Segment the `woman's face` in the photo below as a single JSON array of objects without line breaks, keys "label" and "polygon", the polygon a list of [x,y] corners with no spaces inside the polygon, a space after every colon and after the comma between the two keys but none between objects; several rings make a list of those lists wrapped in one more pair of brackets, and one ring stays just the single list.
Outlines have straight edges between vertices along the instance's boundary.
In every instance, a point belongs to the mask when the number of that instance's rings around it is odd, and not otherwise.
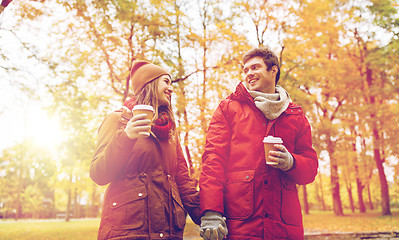
[{"label": "woman's face", "polygon": [[162,75],[162,76],[158,78],[158,92],[157,90],[158,98],[158,104],[161,106],[166,106],[170,105],[171,97],[172,91],[173,93],[173,88],[171,85],[171,79],[169,75]]}]

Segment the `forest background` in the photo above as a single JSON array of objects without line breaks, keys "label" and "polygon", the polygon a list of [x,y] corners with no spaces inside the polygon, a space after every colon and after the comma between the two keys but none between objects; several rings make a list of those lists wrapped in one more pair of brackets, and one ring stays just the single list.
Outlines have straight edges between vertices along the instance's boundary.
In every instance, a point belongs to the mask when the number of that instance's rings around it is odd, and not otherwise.
[{"label": "forest background", "polygon": [[242,77],[242,55],[253,47],[269,46],[279,55],[281,63],[281,84],[290,94],[293,101],[302,106],[311,123],[314,147],[318,153],[320,166],[317,178],[311,185],[298,186],[303,211],[308,214],[310,210],[332,210],[338,217],[346,211],[361,213],[377,209],[384,215],[391,215],[391,208],[399,207],[399,137],[399,63],[399,4],[389,0],[289,0],[285,1],[269,0],[205,0],[199,1],[177,0],[32,0],[22,1],[14,0],[5,8],[0,8],[0,140],[0,217],[13,218],[98,217],[105,188],[93,183],[88,174],[97,136],[97,129],[107,113],[120,107],[131,94],[129,87],[129,70],[134,59],[145,59],[165,67],[173,77],[174,96],[172,100],[181,141],[193,178],[199,178],[206,131],[212,114],[219,102],[230,94]]}]

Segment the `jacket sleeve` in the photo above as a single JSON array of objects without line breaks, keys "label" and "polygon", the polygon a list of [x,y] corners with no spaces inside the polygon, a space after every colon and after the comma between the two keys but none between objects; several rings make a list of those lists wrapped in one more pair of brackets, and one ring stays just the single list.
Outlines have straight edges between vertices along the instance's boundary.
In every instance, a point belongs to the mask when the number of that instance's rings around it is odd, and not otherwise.
[{"label": "jacket sleeve", "polygon": [[189,175],[187,163],[182,151],[179,141],[177,141],[177,165],[176,182],[178,186],[181,199],[184,207],[195,224],[200,225],[200,221],[201,215],[199,201],[199,193],[196,187],[196,183]]},{"label": "jacket sleeve", "polygon": [[98,133],[98,139],[95,153],[91,163],[90,176],[94,182],[100,185],[105,185],[115,180],[120,177],[126,164],[129,159],[131,150],[136,142],[136,140],[129,139],[121,126],[121,112],[116,111],[108,114],[100,127]]},{"label": "jacket sleeve", "polygon": [[216,211],[222,213],[224,212],[224,201],[223,203],[224,195],[225,173],[224,165],[225,167],[229,158],[230,152],[231,132],[230,127],[224,112],[223,109],[226,109],[227,102],[223,100],[214,113],[209,126],[206,139],[206,143],[204,153],[202,157],[202,170],[200,178],[200,196],[201,212],[208,210]]},{"label": "jacket sleeve", "polygon": [[302,185],[307,184],[313,182],[317,174],[318,165],[318,161],[317,154],[312,145],[311,128],[308,120],[305,115],[301,115],[303,121],[299,121],[303,124],[299,127],[300,131],[295,138],[295,144],[294,151],[291,153],[294,159],[294,165],[293,169],[286,172],[296,183]]}]

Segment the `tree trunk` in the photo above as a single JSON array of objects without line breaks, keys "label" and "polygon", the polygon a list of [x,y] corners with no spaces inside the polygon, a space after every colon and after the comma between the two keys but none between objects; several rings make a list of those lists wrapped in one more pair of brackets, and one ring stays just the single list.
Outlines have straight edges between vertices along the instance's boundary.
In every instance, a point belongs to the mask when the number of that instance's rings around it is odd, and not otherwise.
[{"label": "tree trunk", "polygon": [[[358,177],[356,178],[357,190],[358,202],[359,206],[359,210],[361,213],[365,213],[366,211],[365,205],[364,202],[362,193],[364,188],[364,185],[362,185],[361,181]],[[357,171],[357,168],[356,169]]]},{"label": "tree trunk", "polygon": [[390,206],[389,201],[390,203],[389,193],[389,189],[385,174],[383,165],[383,161],[382,161],[379,149],[374,149],[374,156],[376,163],[379,175],[381,194],[381,201],[382,215],[391,215]]},{"label": "tree trunk", "polygon": [[182,149],[183,147],[186,154],[186,159],[188,164],[189,172],[190,176],[195,180],[197,178],[193,177],[196,169],[195,169],[188,145],[189,145],[189,124],[186,107],[186,101],[185,96],[186,94],[184,88],[184,83],[181,81],[178,82],[179,86],[179,91],[181,91],[183,96],[179,96],[180,103],[178,104],[182,107],[181,111],[179,108],[179,113],[178,115],[182,114],[183,116],[183,123],[182,123],[179,118],[179,125],[182,126],[182,125],[187,127],[186,128],[184,132],[183,143]]},{"label": "tree trunk", "polygon": [[371,196],[370,186],[368,183],[367,187],[368,193],[368,197],[370,210],[373,210],[374,208]]},{"label": "tree trunk", "polygon": [[72,190],[71,192],[72,184],[72,172],[70,175],[70,185],[68,189],[67,207],[66,212],[65,221],[68,222],[70,221],[71,205],[71,198]]},{"label": "tree trunk", "polygon": [[[189,129],[187,129],[184,134],[184,146],[188,163],[189,167],[189,170],[190,176],[193,176],[195,170],[191,156],[188,145],[189,143]],[[185,126],[187,126],[189,125],[188,120],[186,108],[184,108],[183,113],[183,117]]]},{"label": "tree trunk", "polygon": [[327,136],[327,147],[330,157],[330,174],[332,195],[333,205],[333,210],[335,215],[338,216],[343,216],[342,204],[340,196],[340,190],[339,179],[338,166],[335,158],[334,157],[334,147],[332,141],[330,140],[330,136]]},{"label": "tree trunk", "polygon": [[17,220],[21,218],[22,218],[22,210],[21,195],[20,191],[18,189],[17,193],[16,204],[16,213],[14,218],[16,219],[14,220]]},{"label": "tree trunk", "polygon": [[348,195],[349,199],[350,207],[353,214],[355,212],[354,199],[353,201],[352,189],[351,184],[349,181],[347,188]]},{"label": "tree trunk", "polygon": [[[383,160],[381,156],[381,152],[380,135],[379,130],[377,124],[376,113],[372,112],[370,115],[370,123],[372,127],[373,135],[374,161],[375,160],[379,175],[381,194],[381,201],[382,215],[391,215],[390,207],[389,202],[389,189],[384,170],[383,164]],[[372,69],[367,66],[366,69],[366,81],[370,89],[373,84],[373,78]],[[371,93],[369,98],[369,102],[371,106],[377,105],[375,96]]]},{"label": "tree trunk", "polygon": [[[366,210],[363,198],[363,192],[364,186],[361,181],[360,176],[358,163],[360,162],[356,156],[355,174],[356,178],[356,183],[358,200],[359,210],[361,213],[365,213],[366,211]],[[357,151],[356,147],[356,143],[355,141],[352,145],[353,150],[355,153],[355,155]]]},{"label": "tree trunk", "polygon": [[55,189],[51,190],[51,218],[56,218],[56,214],[55,201],[55,190],[53,190]]},{"label": "tree trunk", "polygon": [[92,186],[93,184],[93,190],[91,196],[91,204],[89,213],[89,217],[97,217],[98,212],[97,205],[97,190],[96,192],[97,188],[96,186],[93,182]]},{"label": "tree trunk", "polygon": [[340,189],[338,171],[338,166],[336,165],[332,165],[331,168],[330,172],[331,174],[331,183],[333,202],[333,210],[335,215],[338,216],[343,216],[342,204],[341,202],[340,193]]},{"label": "tree trunk", "polygon": [[70,220],[71,200],[71,189],[68,189],[67,207],[66,211],[65,220],[67,222],[71,221]]},{"label": "tree trunk", "polygon": [[202,14],[202,27],[203,35],[202,44],[203,57],[202,55],[203,79],[201,84],[202,86],[202,91],[198,107],[200,111],[200,117],[199,115],[200,125],[205,137],[208,128],[207,117],[206,119],[207,95],[208,83],[207,74],[207,70],[208,48],[208,33],[207,29],[208,23],[208,18],[207,14],[208,14],[207,8],[210,6],[204,6]]},{"label": "tree trunk", "polygon": [[[17,195],[15,200],[16,200],[15,206],[16,208],[16,212],[14,217],[16,221],[22,217],[22,202],[21,198],[22,198],[21,194],[23,193],[23,184],[22,186],[23,179],[22,174],[23,176],[23,171],[21,166],[18,166],[17,173],[18,181],[17,179],[16,188],[16,193]],[[22,151],[22,155],[20,159],[22,160],[24,157],[23,155],[25,155],[24,148]]]},{"label": "tree trunk", "polygon": [[[345,164],[346,166],[344,170],[344,176],[346,187],[347,193],[348,195],[349,205],[352,212],[353,214],[355,211],[355,207],[353,198],[352,189],[351,176],[352,174],[350,173],[351,169],[349,171],[350,166],[352,166],[352,165],[349,161],[348,157],[345,157]],[[347,151],[349,150],[344,150]]]},{"label": "tree trunk", "polygon": [[303,188],[303,197],[304,209],[303,209],[305,214],[309,214],[309,205],[308,201],[307,192],[306,185],[303,185],[302,190]]},{"label": "tree trunk", "polygon": [[324,193],[323,189],[322,178],[321,174],[318,174],[320,183],[319,190],[320,188],[320,199],[322,206],[322,210],[325,211],[326,209],[326,207],[324,199]]},{"label": "tree trunk", "polygon": [[75,186],[74,190],[74,194],[73,199],[74,199],[73,203],[74,201],[73,216],[74,218],[78,218],[80,215],[78,199],[77,189]]}]

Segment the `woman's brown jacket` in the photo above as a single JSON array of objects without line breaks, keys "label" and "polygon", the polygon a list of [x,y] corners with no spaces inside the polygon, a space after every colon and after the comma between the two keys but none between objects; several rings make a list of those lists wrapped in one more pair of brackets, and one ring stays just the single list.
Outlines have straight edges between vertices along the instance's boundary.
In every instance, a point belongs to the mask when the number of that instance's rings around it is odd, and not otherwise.
[{"label": "woman's brown jacket", "polygon": [[90,174],[93,181],[100,185],[110,184],[107,189],[104,198],[101,221],[97,239],[183,239],[183,231],[186,220],[186,210],[195,223],[199,224],[200,220],[199,197],[194,182],[189,176],[186,162],[177,139],[174,144],[166,140],[160,141],[152,134],[149,138],[129,139],[123,130],[132,115],[130,111],[123,108],[108,115],[99,128],[97,148],[91,165]]}]

